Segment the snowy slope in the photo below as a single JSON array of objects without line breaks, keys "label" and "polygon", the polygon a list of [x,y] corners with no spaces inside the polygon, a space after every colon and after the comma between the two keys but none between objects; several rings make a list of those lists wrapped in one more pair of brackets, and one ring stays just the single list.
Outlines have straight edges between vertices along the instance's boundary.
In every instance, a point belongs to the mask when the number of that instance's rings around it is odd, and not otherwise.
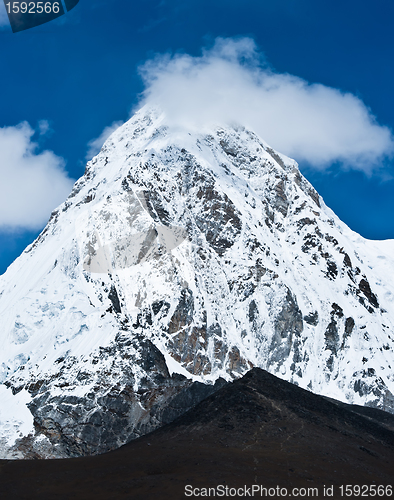
[{"label": "snowy slope", "polygon": [[274,151],[252,132],[240,127],[213,127],[200,133],[169,128],[159,110],[143,108],[109,138],[99,154],[88,163],[85,174],[75,185],[70,197],[54,212],[42,234],[0,277],[0,313],[2,321],[0,340],[0,448],[2,457],[54,457],[93,454],[113,448],[163,423],[172,399],[187,389],[193,381],[211,384],[220,377],[230,381],[256,365],[314,392],[353,403],[375,406],[394,412],[394,350],[394,241],[367,241],[343,224],[301,175],[295,162]]}]

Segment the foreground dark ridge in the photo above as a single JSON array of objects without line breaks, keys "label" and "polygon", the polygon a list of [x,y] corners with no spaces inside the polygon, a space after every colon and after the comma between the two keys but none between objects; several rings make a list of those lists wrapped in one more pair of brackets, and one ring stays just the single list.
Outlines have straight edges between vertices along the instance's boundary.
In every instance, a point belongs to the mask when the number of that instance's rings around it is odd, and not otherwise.
[{"label": "foreground dark ridge", "polygon": [[341,498],[339,485],[388,485],[394,483],[394,416],[376,409],[348,405],[313,394],[278,378],[256,367],[242,378],[222,388],[175,421],[112,452],[98,456],[44,461],[0,461],[0,496],[1,500],[90,499],[185,499],[185,485],[199,488],[226,485],[230,487],[258,484],[268,487],[295,488],[318,488],[319,498],[323,498],[323,486],[334,486],[334,498]]}]

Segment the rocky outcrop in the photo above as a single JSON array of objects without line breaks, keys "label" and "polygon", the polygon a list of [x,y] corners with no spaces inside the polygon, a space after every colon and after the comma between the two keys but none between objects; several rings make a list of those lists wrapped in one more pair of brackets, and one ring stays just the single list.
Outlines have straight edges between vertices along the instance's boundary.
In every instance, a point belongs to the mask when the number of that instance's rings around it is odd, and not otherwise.
[{"label": "rocky outcrop", "polygon": [[[62,394],[53,395],[50,390],[52,381],[43,380],[38,383],[30,384],[27,389],[33,397],[28,406],[34,418],[34,433],[17,441],[7,455],[18,457],[22,453],[25,458],[48,458],[73,457],[98,454],[117,448],[125,443],[172,421],[220,388],[226,383],[224,379],[219,379],[213,384],[205,384],[194,382],[179,374],[170,375],[163,355],[148,339],[138,339],[138,356],[131,360],[127,353],[130,341],[120,334],[113,344],[98,354],[101,362],[105,359],[121,368],[122,377],[116,386],[109,387],[107,392],[103,394],[104,380],[99,380],[84,396],[68,395],[66,391]],[[91,376],[87,373],[78,373],[78,382],[85,385]],[[146,375],[139,383],[136,391],[136,373],[138,369],[143,370]],[[58,360],[70,368],[74,360]],[[67,377],[63,369],[59,377]],[[105,376],[105,372],[96,374]]]}]

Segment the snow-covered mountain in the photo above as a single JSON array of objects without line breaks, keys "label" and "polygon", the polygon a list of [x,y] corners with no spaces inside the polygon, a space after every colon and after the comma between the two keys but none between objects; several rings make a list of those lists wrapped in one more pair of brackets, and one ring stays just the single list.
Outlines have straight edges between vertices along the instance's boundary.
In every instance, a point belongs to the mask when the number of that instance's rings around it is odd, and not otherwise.
[{"label": "snow-covered mountain", "polygon": [[310,391],[352,403],[371,405],[394,412],[394,281],[394,241],[368,241],[352,231],[334,215],[290,159],[274,151],[254,133],[242,127],[217,126],[198,133],[169,126],[164,115],[154,108],[143,108],[113,134],[89,164],[65,203],[56,210],[42,233],[0,278],[0,458],[57,457],[93,454],[112,449],[168,421],[223,384],[257,365]]}]

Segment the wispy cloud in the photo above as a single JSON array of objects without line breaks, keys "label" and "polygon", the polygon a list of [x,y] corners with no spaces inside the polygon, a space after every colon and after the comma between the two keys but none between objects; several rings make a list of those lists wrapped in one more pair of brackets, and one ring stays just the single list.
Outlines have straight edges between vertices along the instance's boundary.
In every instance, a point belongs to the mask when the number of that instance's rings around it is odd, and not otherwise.
[{"label": "wispy cloud", "polygon": [[[29,229],[39,229],[44,225],[53,209],[63,201],[70,192],[74,181],[68,177],[64,169],[64,160],[49,150],[38,152],[38,145],[31,140],[35,132],[26,121],[16,126],[0,128],[0,230]],[[40,122],[39,133],[46,129],[45,122]]]},{"label": "wispy cloud", "polygon": [[187,54],[160,55],[146,62],[140,69],[146,88],[143,95],[143,103],[158,105],[175,125],[199,129],[213,123],[237,123],[252,128],[266,142],[279,151],[300,161],[305,161],[315,168],[323,169],[336,162],[346,167],[371,172],[385,157],[394,155],[394,139],[390,129],[379,124],[369,108],[355,95],[317,83],[312,84],[296,76],[276,72],[265,63],[253,40],[249,38],[233,39],[218,38],[211,49],[203,51],[201,57],[194,57]]},{"label": "wispy cloud", "polygon": [[46,120],[40,120],[38,123],[38,130],[40,135],[43,136],[47,134],[51,131],[51,128],[49,122]]},{"label": "wispy cloud", "polygon": [[86,159],[89,160],[94,156],[98,154],[101,148],[108,137],[119,127],[124,123],[121,121],[115,121],[109,126],[105,127],[101,134],[96,138],[89,141],[88,146],[88,150],[86,155]]}]

